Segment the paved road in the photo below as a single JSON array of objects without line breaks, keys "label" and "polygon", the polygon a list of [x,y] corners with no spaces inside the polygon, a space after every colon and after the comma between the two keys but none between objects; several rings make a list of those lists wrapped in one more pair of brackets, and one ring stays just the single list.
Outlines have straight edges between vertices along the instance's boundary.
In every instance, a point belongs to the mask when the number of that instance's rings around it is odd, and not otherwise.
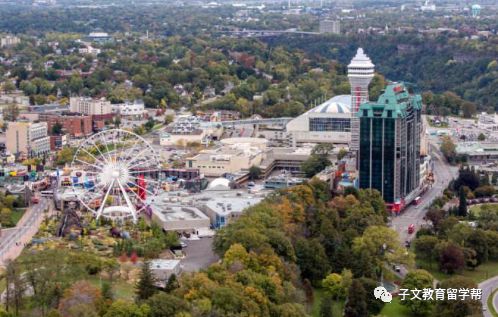
[{"label": "paved road", "polygon": [[[493,317],[490,312],[490,307],[487,306],[487,300],[490,295],[492,291],[498,288],[498,276],[496,276],[491,278],[480,283],[479,283],[478,287],[483,290],[482,291],[482,295],[481,302],[483,306],[487,308],[483,313],[484,317]],[[498,309],[498,296],[493,297],[493,304],[496,310],[497,307]]]},{"label": "paved road", "polygon": [[452,179],[457,177],[458,173],[458,168],[454,166],[450,166],[445,160],[437,148],[433,147],[432,151],[433,171],[435,179],[435,183],[433,185],[421,198],[421,202],[418,206],[410,205],[398,216],[393,217],[391,220],[391,227],[399,233],[400,239],[403,243],[407,240],[409,241],[413,239],[415,235],[413,234],[409,235],[407,230],[410,224],[415,224],[416,230],[420,229],[420,226],[426,222],[423,219],[431,202],[437,197],[441,195]]},{"label": "paved road", "polygon": [[[415,234],[408,234],[408,227],[411,223],[415,225],[415,231],[416,231],[427,222],[423,219],[427,211],[427,209],[435,198],[441,195],[452,179],[456,178],[458,174],[458,168],[448,164],[438,149],[437,145],[434,145],[436,140],[431,139],[431,152],[435,182],[432,187],[428,189],[426,193],[421,198],[421,203],[417,206],[411,205],[406,208],[400,215],[392,217],[391,222],[391,228],[397,231],[400,237],[400,241],[404,245],[405,241],[411,241],[415,236]],[[401,267],[401,277],[405,276],[407,272],[406,268]]]},{"label": "paved road", "polygon": [[[440,196],[451,180],[458,176],[458,168],[447,164],[447,163],[438,149],[437,143],[437,139],[431,139],[432,154],[434,166],[433,170],[435,178],[435,182],[432,188],[427,191],[421,199],[421,204],[417,206],[410,206],[400,215],[392,219],[391,226],[399,233],[401,242],[410,241],[415,237],[415,234],[408,235],[407,229],[410,224],[415,224],[417,231],[425,222],[423,219],[430,204],[436,197]],[[483,306],[488,308],[483,313],[485,317],[492,317],[489,306],[487,307],[487,300],[493,290],[498,289],[498,276],[496,276],[480,283],[478,287],[483,290],[481,302]],[[400,277],[404,277],[407,272],[406,268],[401,267]],[[494,307],[498,308],[498,296],[494,296],[493,301]]]},{"label": "paved road", "polygon": [[39,203],[27,209],[25,213],[18,223],[16,227],[10,229],[2,230],[2,236],[0,236],[0,267],[5,266],[7,260],[15,259],[22,251],[26,243],[30,242],[32,238],[36,233],[43,218],[43,211],[49,207],[49,201],[42,198]]}]

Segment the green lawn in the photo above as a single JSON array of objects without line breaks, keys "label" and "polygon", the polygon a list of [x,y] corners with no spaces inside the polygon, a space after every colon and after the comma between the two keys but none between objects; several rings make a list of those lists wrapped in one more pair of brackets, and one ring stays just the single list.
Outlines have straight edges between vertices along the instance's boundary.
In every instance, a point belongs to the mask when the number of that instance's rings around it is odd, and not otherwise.
[{"label": "green lawn", "polygon": [[477,283],[479,283],[487,279],[498,275],[498,261],[489,261],[481,265],[472,271],[468,270],[465,270],[459,274],[454,275],[450,275],[439,272],[438,268],[438,264],[434,261],[431,266],[426,262],[417,259],[417,266],[426,270],[430,272],[437,280],[442,281],[451,277],[458,275],[470,278]]},{"label": "green lawn", "polygon": [[[312,308],[311,315],[314,317],[319,317],[320,310],[320,306],[322,299],[325,295],[325,293],[323,289],[315,288],[314,291],[314,300]],[[332,316],[343,316],[344,302],[340,301],[334,301],[334,303],[332,307]]]},{"label": "green lawn", "polygon": [[498,289],[495,289],[490,295],[487,300],[487,304],[489,311],[493,317],[498,317],[498,313],[495,310],[493,304],[493,299],[496,294],[497,294],[498,290]]},{"label": "green lawn", "polygon": [[387,317],[412,317],[411,313],[410,312],[406,306],[401,305],[399,298],[394,298],[392,302],[385,305],[379,315]]},{"label": "green lawn", "polygon": [[417,267],[418,268],[426,270],[431,273],[434,278],[440,281],[442,281],[447,279],[452,276],[443,273],[438,270],[438,264],[436,261],[432,261],[432,263],[418,259],[416,259],[416,263]]},{"label": "green lawn", "polygon": [[474,205],[469,207],[469,212],[471,212],[474,217],[480,216],[479,215],[481,210],[481,206],[483,205],[478,204],[480,205]]},{"label": "green lawn", "polygon": [[494,207],[493,208],[493,210],[498,210],[498,204],[494,203],[487,203],[483,204],[473,205],[469,207],[469,212],[472,212],[473,216],[475,217],[479,216],[480,212],[482,208],[481,207],[485,205]]},{"label": "green lawn", "polygon": [[[135,287],[131,284],[124,281],[120,279],[115,279],[112,285],[113,292],[117,300],[118,299],[129,300],[134,301],[135,292]],[[100,289],[101,285],[100,277],[96,276],[92,276],[86,280]],[[102,279],[102,282],[107,281],[104,279]]]},{"label": "green lawn", "polygon": [[19,208],[12,211],[11,216],[11,220],[15,227],[16,224],[17,226],[17,224],[24,214],[26,210],[27,209],[22,208]]}]

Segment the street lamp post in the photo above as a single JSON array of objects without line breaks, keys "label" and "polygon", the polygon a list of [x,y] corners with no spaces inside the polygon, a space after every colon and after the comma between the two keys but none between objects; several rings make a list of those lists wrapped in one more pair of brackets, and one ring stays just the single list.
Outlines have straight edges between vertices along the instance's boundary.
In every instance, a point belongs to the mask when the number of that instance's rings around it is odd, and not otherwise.
[{"label": "street lamp post", "polygon": [[[383,268],[381,263],[379,270],[380,268],[380,285],[383,286]],[[387,248],[387,246],[385,242],[382,246],[380,251],[382,256],[384,255]]]}]

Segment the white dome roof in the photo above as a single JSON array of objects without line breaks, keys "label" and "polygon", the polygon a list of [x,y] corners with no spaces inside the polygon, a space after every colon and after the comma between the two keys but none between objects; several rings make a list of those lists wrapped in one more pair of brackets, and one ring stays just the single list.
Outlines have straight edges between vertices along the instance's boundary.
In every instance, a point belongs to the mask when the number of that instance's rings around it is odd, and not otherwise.
[{"label": "white dome roof", "polygon": [[228,179],[220,177],[215,179],[211,182],[209,184],[207,188],[207,190],[221,190],[230,189],[230,182]]},{"label": "white dome roof", "polygon": [[308,111],[308,113],[351,113],[351,95],[340,95],[332,98],[323,103],[316,107]]}]

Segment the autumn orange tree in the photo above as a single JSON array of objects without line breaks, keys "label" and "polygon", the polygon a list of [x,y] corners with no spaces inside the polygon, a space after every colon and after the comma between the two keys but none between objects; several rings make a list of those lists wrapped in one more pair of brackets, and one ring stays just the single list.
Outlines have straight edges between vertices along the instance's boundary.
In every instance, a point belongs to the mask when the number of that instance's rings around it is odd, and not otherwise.
[{"label": "autumn orange tree", "polygon": [[261,203],[248,209],[237,221],[222,229],[217,234],[214,241],[215,250],[222,256],[235,244],[240,244],[248,252],[260,253],[264,250],[271,249],[278,256],[282,257],[286,264],[299,265],[302,279],[308,279],[316,285],[329,273],[339,273],[344,269],[350,269],[358,276],[374,277],[374,272],[364,269],[372,259],[368,257],[360,258],[359,265],[351,258],[353,241],[356,237],[360,237],[369,226],[384,226],[387,218],[384,202],[379,192],[375,190],[360,190],[346,196],[337,196],[331,199],[326,184],[315,179],[307,183],[284,190],[270,197]]},{"label": "autumn orange tree", "polygon": [[102,302],[102,297],[99,289],[93,286],[88,281],[78,281],[65,291],[64,295],[59,304],[59,312],[64,317],[70,317],[78,315],[77,312],[86,311],[88,317],[93,312],[97,317],[98,307]]}]

